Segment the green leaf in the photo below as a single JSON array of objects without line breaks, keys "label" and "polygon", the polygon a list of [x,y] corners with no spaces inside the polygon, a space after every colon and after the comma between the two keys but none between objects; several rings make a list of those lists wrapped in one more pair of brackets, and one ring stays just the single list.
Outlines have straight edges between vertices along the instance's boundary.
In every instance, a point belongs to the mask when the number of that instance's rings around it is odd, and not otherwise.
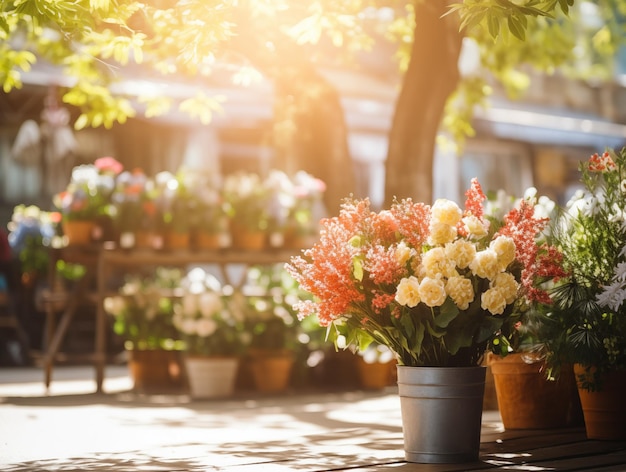
[{"label": "green leaf", "polygon": [[526,25],[526,17],[523,15],[512,15],[508,17],[508,27],[511,32],[514,36],[522,41],[526,40],[525,39]]},{"label": "green leaf", "polygon": [[449,323],[455,319],[459,315],[459,310],[453,300],[449,296],[441,307],[440,306],[439,314],[435,316],[435,324],[437,327],[444,328],[448,327]]},{"label": "green leaf", "polygon": [[363,270],[363,261],[362,256],[356,256],[354,257],[353,258],[353,264],[352,273],[356,280],[361,281],[363,280],[364,271]]},{"label": "green leaf", "polygon": [[498,36],[500,29],[500,22],[499,18],[494,15],[489,15],[488,18],[488,30],[490,35],[494,38]]}]

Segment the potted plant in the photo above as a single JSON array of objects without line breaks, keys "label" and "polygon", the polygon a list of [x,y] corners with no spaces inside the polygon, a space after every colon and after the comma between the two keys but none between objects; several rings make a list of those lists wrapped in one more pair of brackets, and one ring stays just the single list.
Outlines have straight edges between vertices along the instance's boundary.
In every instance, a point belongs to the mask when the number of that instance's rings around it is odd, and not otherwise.
[{"label": "potted plant", "polygon": [[222,287],[217,279],[200,268],[193,268],[182,280],[180,298],[175,301],[173,323],[179,332],[184,345],[185,354],[184,361],[192,397],[201,398],[227,397],[233,394],[240,357],[244,346],[243,321],[236,316],[238,312],[229,310],[223,299]]},{"label": "potted plant", "polygon": [[626,389],[626,304],[626,284],[624,274],[626,263],[626,228],[624,212],[626,205],[626,148],[620,151],[608,150],[601,154],[596,153],[579,165],[582,186],[569,201],[553,227],[554,242],[564,254],[564,268],[568,275],[551,291],[552,309],[545,318],[545,327],[540,333],[539,341],[549,354],[547,360],[549,366],[557,375],[563,364],[574,364],[588,438],[603,439],[626,439],[626,409],[622,398]]},{"label": "potted plant", "polygon": [[229,245],[228,218],[225,207],[222,189],[223,185],[221,175],[214,172],[203,172],[196,170],[192,173],[188,173],[186,180],[188,184],[190,196],[192,237],[194,249],[219,249]]},{"label": "potted plant", "polygon": [[129,357],[128,361],[131,374],[134,381],[134,389],[139,392],[151,393],[163,391],[179,391],[184,387],[184,380],[181,355],[181,344],[178,331],[173,323],[173,300],[174,290],[180,286],[182,276],[180,270],[158,267],[153,275],[147,276],[136,275],[128,276],[116,295],[104,298],[104,309],[114,318],[113,331],[124,339],[124,347]]},{"label": "potted plant", "polygon": [[259,392],[272,393],[284,391],[290,386],[294,373],[294,367],[304,350],[302,340],[298,338],[302,331],[290,303],[289,295],[295,282],[280,265],[275,267],[253,267],[248,270],[246,285],[246,296],[232,300],[241,307],[250,339],[247,349],[246,365],[250,372],[255,387]]},{"label": "potted plant", "polygon": [[239,248],[257,250],[262,249],[265,245],[268,232],[269,219],[268,210],[268,190],[258,174],[247,172],[237,172],[225,176],[223,192],[226,210],[229,217],[230,232],[232,245]]},{"label": "potted plant", "polygon": [[124,167],[112,157],[98,158],[93,164],[85,164],[74,167],[72,171],[70,181],[64,191],[54,196],[52,200],[62,215],[62,227],[67,239],[67,244],[87,244],[94,240],[99,240],[110,236],[111,201],[110,199],[115,187],[115,179]]},{"label": "potted plant", "polygon": [[292,248],[303,248],[312,246],[316,240],[319,230],[319,221],[322,217],[326,216],[326,212],[323,201],[323,196],[326,189],[326,185],[323,181],[304,171],[298,171],[292,178],[293,186],[292,190],[293,194],[293,203],[289,210],[287,217],[285,233],[285,246]]},{"label": "potted plant", "polygon": [[[319,321],[331,331],[343,325],[347,344],[363,349],[372,341],[388,346],[397,356],[406,459],[413,462],[452,462],[474,460],[478,457],[485,371],[481,364],[485,352],[500,335],[502,327],[512,315],[515,301],[522,295],[532,300],[546,293],[532,284],[535,274],[547,271],[553,262],[547,249],[539,251],[535,237],[539,225],[522,203],[522,210],[509,212],[503,227],[493,232],[484,216],[484,194],[477,180],[473,178],[463,210],[453,201],[438,199],[432,206],[406,199],[397,201],[387,210],[372,212],[369,199],[344,201],[339,216],[321,221],[320,241],[291,260],[286,268],[303,288],[314,296],[316,300],[302,300],[294,305],[301,318],[316,313]],[[428,390],[428,399],[413,394]],[[436,406],[432,402],[435,397],[444,404]]]},{"label": "potted plant", "polygon": [[184,173],[180,171],[175,174],[168,171],[161,171],[154,177],[154,186],[151,190],[152,199],[156,208],[156,215],[161,219],[157,223],[156,230],[163,239],[162,244],[160,248],[175,249],[186,249],[190,247],[192,220],[192,197],[184,177]]},{"label": "potted plant", "polygon": [[118,241],[121,247],[125,248],[134,247],[137,243],[137,238],[138,232],[141,228],[141,223],[144,216],[143,200],[148,179],[144,172],[138,168],[131,171],[123,171],[117,176],[115,189],[111,197],[112,204],[114,209],[113,216],[114,223],[118,236]]},{"label": "potted plant", "polygon": [[[542,329],[543,314],[549,309],[550,299],[544,290],[543,296],[530,299],[522,295],[516,300],[512,314],[502,328],[501,335],[492,342],[492,352],[488,353],[487,363],[492,375],[497,405],[505,429],[533,429],[554,428],[577,424],[582,418],[572,370],[567,370],[558,378],[548,375],[545,360],[545,353],[537,347],[537,332]],[[537,224],[535,238],[538,243],[546,241],[549,224],[556,211],[556,203],[544,196],[537,196],[536,188],[528,188],[523,198],[518,198],[499,192],[487,200],[486,215],[495,231],[505,224],[506,215],[513,210],[521,211],[523,202],[529,218],[534,218]],[[546,254],[557,262],[551,266],[548,273],[534,273],[533,286],[547,288],[546,284],[552,284],[565,275],[562,265],[562,254],[552,246],[545,244],[535,244],[538,250],[551,250]]]}]

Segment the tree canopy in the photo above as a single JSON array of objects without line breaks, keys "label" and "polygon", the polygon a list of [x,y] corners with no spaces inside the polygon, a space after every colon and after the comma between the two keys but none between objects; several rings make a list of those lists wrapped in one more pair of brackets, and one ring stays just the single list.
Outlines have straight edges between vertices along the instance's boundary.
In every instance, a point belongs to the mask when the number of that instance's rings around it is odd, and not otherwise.
[{"label": "tree canopy", "polygon": [[[386,0],[144,0],[0,0],[0,80],[5,93],[22,86],[21,75],[40,60],[57,65],[65,76],[63,101],[81,110],[74,127],[103,126],[108,128],[140,113],[148,117],[164,114],[174,106],[208,124],[214,112],[222,107],[219,98],[205,93],[214,75],[228,69],[234,80],[245,84],[261,73],[277,79],[287,67],[314,70],[316,64],[344,60],[347,65],[357,51],[368,51],[377,37],[396,42],[396,60],[403,81],[390,138],[388,165],[387,194],[402,197],[413,190],[414,195],[429,200],[433,145],[442,121],[455,140],[473,133],[470,123],[473,109],[489,95],[489,79],[498,80],[513,97],[520,94],[528,84],[527,66],[551,73],[558,67],[567,73],[597,77],[610,77],[610,61],[624,35],[625,0],[576,1],[572,0],[462,0],[414,0],[403,3]],[[115,86],[122,78],[137,73],[166,80],[184,80],[198,91],[177,103],[173,98],[144,91],[134,98]],[[470,40],[479,52],[479,61],[474,72],[461,76],[456,65],[464,41]],[[408,132],[407,123],[414,127],[429,124],[421,135]],[[429,146],[416,146],[417,140],[427,141]],[[416,185],[416,179],[426,180],[425,186]],[[415,123],[414,118],[421,113],[421,122]]]}]

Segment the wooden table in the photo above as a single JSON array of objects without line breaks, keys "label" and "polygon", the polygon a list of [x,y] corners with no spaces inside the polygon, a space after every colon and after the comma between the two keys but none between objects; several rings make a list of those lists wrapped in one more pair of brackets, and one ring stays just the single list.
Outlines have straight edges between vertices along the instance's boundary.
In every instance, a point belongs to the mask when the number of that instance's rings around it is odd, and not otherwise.
[{"label": "wooden table", "polygon": [[[263,251],[248,251],[231,248],[219,250],[164,250],[142,249],[120,249],[111,244],[105,244],[86,247],[69,247],[53,250],[52,261],[61,259],[70,262],[84,264],[88,273],[76,285],[71,293],[58,295],[59,301],[52,292],[48,299],[48,333],[46,337],[49,341],[44,357],[45,383],[48,388],[51,381],[53,366],[66,332],[82,299],[91,298],[96,306],[95,346],[91,359],[96,371],[96,392],[102,392],[102,388],[107,357],[106,353],[107,331],[107,315],[104,309],[104,298],[114,293],[108,285],[109,278],[117,269],[130,274],[135,270],[158,266],[185,267],[192,265],[212,264],[217,265],[226,283],[232,286],[234,290],[241,290],[245,279],[233,281],[226,267],[239,264],[245,268],[258,265],[268,266],[287,262],[298,251],[275,248],[269,248]],[[58,326],[56,326],[56,311],[53,303],[66,302]],[[90,289],[89,284],[95,280],[95,289]]]}]

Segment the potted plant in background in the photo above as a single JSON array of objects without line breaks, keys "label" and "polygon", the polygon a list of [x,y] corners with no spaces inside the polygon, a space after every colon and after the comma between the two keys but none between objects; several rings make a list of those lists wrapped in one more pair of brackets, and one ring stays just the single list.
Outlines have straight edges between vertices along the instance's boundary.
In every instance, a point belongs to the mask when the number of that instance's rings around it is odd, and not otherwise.
[{"label": "potted plant in background", "polygon": [[196,170],[188,175],[187,180],[191,197],[192,235],[192,246],[197,249],[206,249],[211,250],[223,248],[229,245],[229,237],[228,218],[225,207],[222,189],[222,180],[221,175],[215,172],[203,172]]},{"label": "potted plant in background", "polygon": [[548,292],[551,286],[565,275],[562,265],[562,254],[546,241],[548,226],[556,211],[556,203],[544,196],[537,197],[536,188],[529,188],[521,199],[498,192],[496,198],[487,199],[485,216],[489,219],[491,228],[496,231],[506,224],[507,213],[527,211],[527,221],[534,219],[536,228],[535,244],[528,246],[537,251],[545,251],[537,257],[549,256],[554,259],[549,272],[534,272],[532,286],[542,288],[542,295],[531,300],[522,295],[516,300],[512,314],[502,328],[501,335],[492,341],[492,352],[488,353],[487,364],[492,373],[497,403],[505,429],[538,429],[564,427],[578,424],[583,419],[572,369],[565,370],[558,379],[548,375],[545,363],[545,353],[537,346],[537,332],[542,329],[543,314],[549,309],[550,303]]},{"label": "potted plant in background", "polygon": [[594,439],[626,439],[626,405],[623,400],[626,387],[626,249],[626,148],[620,151],[608,150],[601,154],[596,153],[580,165],[582,188],[575,193],[554,225],[554,242],[564,254],[564,268],[568,275],[551,292],[553,307],[547,315],[539,339],[548,354],[547,363],[556,375],[564,365],[573,364],[583,411],[587,436]]},{"label": "potted plant in background", "polygon": [[191,206],[192,198],[189,189],[185,180],[185,173],[181,170],[176,175],[168,171],[162,171],[155,176],[155,182],[157,189],[157,204],[160,209],[160,214],[163,219],[162,223],[164,242],[164,247],[168,249],[186,249],[190,247],[192,215]]},{"label": "potted plant in background", "polygon": [[247,350],[246,366],[250,372],[256,390],[266,393],[284,392],[292,383],[294,367],[304,354],[304,345],[307,339],[300,338],[301,330],[293,311],[288,303],[289,285],[295,283],[280,266],[274,267],[251,267],[247,273],[246,294],[233,299],[234,303],[241,307],[250,339]]},{"label": "potted plant in background", "polygon": [[144,217],[143,199],[148,179],[143,170],[138,168],[131,171],[123,171],[117,176],[115,189],[111,197],[114,210],[113,217],[120,247],[127,248],[134,247],[137,243],[138,232],[141,226],[141,222]]},{"label": "potted plant in background", "polygon": [[269,220],[268,211],[268,191],[258,174],[246,172],[237,172],[225,176],[223,192],[227,213],[229,217],[229,226],[232,245],[236,248],[258,250],[264,248],[266,243]]},{"label": "potted plant in background", "polygon": [[113,331],[124,339],[124,347],[128,355],[129,369],[134,382],[134,390],[141,393],[177,392],[183,391],[184,381],[181,354],[181,344],[178,331],[173,323],[173,302],[174,290],[180,287],[182,276],[181,270],[158,267],[152,276],[135,275],[129,276],[119,290],[117,295],[105,298],[104,309],[113,316]]},{"label": "potted plant in background", "polygon": [[[498,231],[492,232],[484,215],[484,194],[477,180],[473,179],[463,211],[452,200],[438,200],[431,206],[406,199],[394,203],[388,211],[372,212],[369,200],[345,200],[338,217],[322,220],[319,242],[291,260],[286,268],[305,290],[314,296],[315,300],[303,300],[294,306],[301,318],[316,313],[320,322],[330,330],[343,325],[347,344],[363,349],[372,341],[388,346],[396,355],[398,364],[398,382],[402,411],[406,460],[413,462],[464,462],[478,459],[485,372],[481,364],[484,354],[512,314],[515,302],[521,295],[533,299],[544,294],[531,284],[535,274],[548,270],[553,261],[550,257],[540,257],[536,245],[537,221],[524,211],[512,212]],[[427,390],[426,398],[416,394]]]},{"label": "potted plant in background", "polygon": [[223,300],[222,287],[217,279],[200,268],[193,268],[183,279],[181,283],[182,291],[174,306],[173,323],[178,330],[183,341],[185,351],[184,362],[192,398],[206,398],[227,397],[233,394],[241,355],[245,344],[243,320],[236,318],[237,312],[228,310]]},{"label": "potted plant in background", "polygon": [[67,244],[85,245],[90,243],[94,240],[100,240],[110,235],[111,196],[115,188],[115,179],[124,167],[112,157],[98,158],[93,164],[80,165],[73,168],[69,184],[65,190],[53,197],[53,202],[62,215],[62,228],[67,240]]},{"label": "potted plant in background", "polygon": [[326,190],[326,186],[325,182],[304,171],[298,171],[292,178],[293,188],[292,186],[293,203],[289,209],[285,231],[285,246],[298,249],[310,247],[316,242],[319,231],[319,222],[321,218],[326,216],[326,210],[323,201],[323,197]]}]

